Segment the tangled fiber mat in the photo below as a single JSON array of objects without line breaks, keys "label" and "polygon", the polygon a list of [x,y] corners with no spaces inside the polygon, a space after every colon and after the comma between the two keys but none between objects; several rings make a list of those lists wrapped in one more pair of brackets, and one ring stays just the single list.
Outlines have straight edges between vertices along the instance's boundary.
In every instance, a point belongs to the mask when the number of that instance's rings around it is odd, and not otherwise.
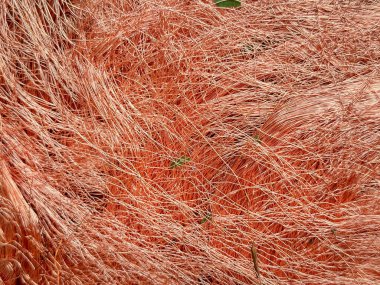
[{"label": "tangled fiber mat", "polygon": [[220,8],[211,0],[2,0],[0,6],[0,284],[361,284],[380,285],[380,5],[378,1],[242,0],[239,8]]}]

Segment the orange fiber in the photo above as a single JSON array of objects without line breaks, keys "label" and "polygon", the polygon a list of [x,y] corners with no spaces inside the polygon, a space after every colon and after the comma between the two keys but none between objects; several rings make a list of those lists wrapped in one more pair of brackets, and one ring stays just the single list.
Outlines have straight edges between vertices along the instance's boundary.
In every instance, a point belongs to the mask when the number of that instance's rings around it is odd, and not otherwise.
[{"label": "orange fiber", "polygon": [[379,1],[242,0],[239,8],[220,8],[211,0],[3,0],[0,4],[0,284],[255,284],[264,285],[287,284],[342,284],[379,285],[380,281],[380,7]]}]

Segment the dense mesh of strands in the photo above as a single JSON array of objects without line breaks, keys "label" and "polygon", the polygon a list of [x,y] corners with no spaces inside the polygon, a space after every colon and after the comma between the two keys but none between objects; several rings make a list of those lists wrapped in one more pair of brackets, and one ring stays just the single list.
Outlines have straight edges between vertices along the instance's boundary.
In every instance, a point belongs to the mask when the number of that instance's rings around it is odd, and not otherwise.
[{"label": "dense mesh of strands", "polygon": [[244,0],[240,8],[220,9],[210,0],[82,0],[3,0],[0,4],[0,269],[1,284],[264,284],[380,284],[380,29],[380,6],[378,1]]}]

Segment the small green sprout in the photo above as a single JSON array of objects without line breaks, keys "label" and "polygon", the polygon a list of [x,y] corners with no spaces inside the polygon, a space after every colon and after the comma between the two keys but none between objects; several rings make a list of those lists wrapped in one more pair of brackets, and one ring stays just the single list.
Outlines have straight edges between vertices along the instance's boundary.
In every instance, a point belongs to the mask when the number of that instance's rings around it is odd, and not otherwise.
[{"label": "small green sprout", "polygon": [[200,224],[203,224],[210,220],[211,220],[211,216],[212,216],[210,212],[209,211],[201,221]]},{"label": "small green sprout", "polygon": [[261,144],[261,140],[259,136],[259,134],[258,136],[257,134],[253,136],[253,138],[257,143]]},{"label": "small green sprout", "polygon": [[241,2],[237,0],[214,0],[215,3],[217,7],[239,7],[241,6]]},{"label": "small green sprout", "polygon": [[187,162],[189,162],[191,159],[190,158],[186,156],[183,156],[171,162],[170,167],[170,169],[173,169],[177,167],[181,166]]}]

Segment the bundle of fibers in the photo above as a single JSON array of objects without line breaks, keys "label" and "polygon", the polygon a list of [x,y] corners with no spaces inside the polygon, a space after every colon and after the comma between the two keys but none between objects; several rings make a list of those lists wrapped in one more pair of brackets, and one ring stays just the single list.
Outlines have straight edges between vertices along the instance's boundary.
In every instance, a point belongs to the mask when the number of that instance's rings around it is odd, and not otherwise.
[{"label": "bundle of fibers", "polygon": [[239,8],[220,8],[211,0],[3,0],[0,4],[0,284],[304,284],[380,284],[380,5],[378,1],[292,0],[242,0]]}]

